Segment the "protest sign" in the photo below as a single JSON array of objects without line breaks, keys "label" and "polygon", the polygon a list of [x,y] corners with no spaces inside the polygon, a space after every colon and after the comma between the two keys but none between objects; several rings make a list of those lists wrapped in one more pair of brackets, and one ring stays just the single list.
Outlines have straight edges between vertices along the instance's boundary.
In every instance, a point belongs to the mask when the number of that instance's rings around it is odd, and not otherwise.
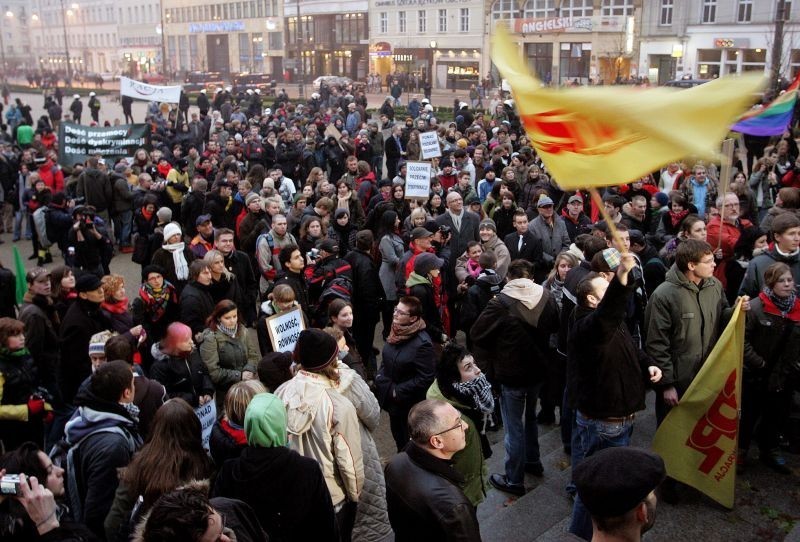
[{"label": "protest sign", "polygon": [[174,103],[179,103],[182,86],[158,86],[134,80],[123,76],[120,79],[120,94],[123,96],[129,96],[136,99],[161,102]]},{"label": "protest sign", "polygon": [[91,127],[84,125],[65,122],[61,122],[59,126],[59,165],[69,167],[77,163],[84,163],[90,156],[99,155],[103,158],[111,160],[133,156],[138,148],[142,147],[149,148],[150,127],[145,124],[130,124],[111,127]]},{"label": "protest sign", "polygon": [[414,199],[421,198],[427,200],[430,192],[431,170],[431,164],[426,162],[407,162],[407,169],[405,191],[405,197],[408,199]]},{"label": "protest sign", "polygon": [[300,333],[305,329],[305,324],[301,309],[298,308],[293,310],[275,315],[265,320],[265,323],[274,352],[292,352],[294,348]]},{"label": "protest sign", "polygon": [[200,421],[201,423],[202,444],[205,450],[209,451],[209,441],[211,432],[217,417],[215,401],[212,399],[205,404],[196,408],[195,413]]},{"label": "protest sign", "polygon": [[341,133],[332,123],[325,128],[324,134],[325,138],[332,137],[338,142],[341,138]]},{"label": "protest sign", "polygon": [[420,133],[419,137],[420,141],[421,156],[423,160],[427,160],[433,158],[442,156],[437,132],[434,130]]}]

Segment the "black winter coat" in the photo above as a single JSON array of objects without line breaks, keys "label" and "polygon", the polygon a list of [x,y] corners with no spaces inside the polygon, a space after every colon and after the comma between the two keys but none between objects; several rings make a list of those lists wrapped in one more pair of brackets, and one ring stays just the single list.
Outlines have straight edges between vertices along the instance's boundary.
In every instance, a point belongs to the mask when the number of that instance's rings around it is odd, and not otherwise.
[{"label": "black winter coat", "polygon": [[422,306],[423,315],[422,316],[426,324],[426,331],[434,343],[441,343],[444,330],[439,308],[435,304],[433,286],[430,284],[416,284],[408,289],[408,295],[418,298]]},{"label": "black winter coat", "polygon": [[268,533],[270,542],[305,541],[329,541],[334,542],[338,540],[333,507],[321,469],[315,459],[304,457],[288,447],[265,448],[247,446],[242,452],[239,458],[226,461],[219,472],[211,495],[239,499],[253,507],[262,527]]},{"label": "black winter coat", "polygon": [[568,346],[567,379],[575,382],[574,404],[586,416],[597,419],[628,416],[645,408],[645,384],[648,373],[647,366],[655,364],[644,351],[637,347],[625,322],[627,305],[634,288],[623,286],[615,276],[596,310],[581,306],[576,308],[569,330]]},{"label": "black winter coat", "polygon": [[61,361],[58,370],[58,380],[63,400],[68,404],[72,402],[81,383],[91,375],[91,365],[88,355],[88,347],[91,336],[102,331],[113,328],[111,323],[102,313],[99,304],[95,304],[79,298],[69,308],[64,317],[60,331]]},{"label": "black winter coat", "polygon": [[526,387],[542,381],[545,377],[550,363],[549,336],[558,330],[559,314],[558,306],[549,290],[543,290],[541,299],[533,309],[527,309],[521,302],[511,298],[502,292],[489,302],[470,330],[474,348],[475,358],[481,368],[491,380],[510,387]]},{"label": "black winter coat", "polygon": [[28,292],[20,309],[19,318],[25,325],[25,333],[26,345],[32,356],[39,372],[41,383],[56,397],[59,389],[56,375],[59,363],[59,344],[58,329],[60,324],[56,306],[43,296],[32,296]]},{"label": "black winter coat", "polygon": [[233,300],[236,302],[240,312],[240,317],[247,326],[251,326],[255,322],[257,314],[256,309],[256,301],[258,297],[258,281],[255,275],[249,258],[246,253],[238,250],[234,250],[228,256],[224,258],[225,267],[236,277],[235,280],[236,285],[234,295],[237,297]]},{"label": "black winter coat", "polygon": [[207,318],[213,311],[215,305],[212,296],[208,287],[196,282],[191,282],[183,290],[180,297],[180,320],[191,328],[193,335],[202,332],[206,326],[205,322]]},{"label": "black winter coat", "polygon": [[416,403],[425,399],[427,391],[434,379],[435,373],[436,358],[431,339],[426,331],[421,331],[409,339],[396,344],[385,342],[382,353],[382,365],[375,380],[378,401],[383,409],[392,414],[402,412],[408,409]]},{"label": "black winter coat", "polygon": [[199,398],[204,395],[213,396],[214,392],[214,387],[209,375],[207,368],[200,358],[198,350],[194,349],[187,358],[167,355],[160,351],[155,344],[152,350],[154,361],[150,369],[150,378],[163,385],[169,398],[182,398],[194,408],[199,407]]},{"label": "black winter coat", "polygon": [[353,250],[343,258],[350,264],[352,271],[353,281],[352,304],[360,309],[374,311],[377,318],[377,313],[376,309],[385,297],[382,285],[378,274],[378,270],[371,256],[367,253],[360,250]]},{"label": "black winter coat", "polygon": [[437,458],[410,442],[403,451],[391,458],[385,469],[387,503],[390,522],[395,534],[395,542],[481,541],[480,530],[474,508],[460,488],[463,478],[453,467],[450,462]]}]

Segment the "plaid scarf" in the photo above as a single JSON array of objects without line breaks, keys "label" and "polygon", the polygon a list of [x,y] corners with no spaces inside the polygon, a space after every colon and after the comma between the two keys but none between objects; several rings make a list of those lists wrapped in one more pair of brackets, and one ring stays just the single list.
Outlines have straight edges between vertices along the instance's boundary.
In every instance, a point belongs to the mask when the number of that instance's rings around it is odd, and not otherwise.
[{"label": "plaid scarf", "polygon": [[495,404],[491,385],[484,374],[480,374],[478,377],[467,382],[455,382],[451,385],[461,396],[469,398],[477,409],[484,414],[488,414],[494,411]]},{"label": "plaid scarf", "polygon": [[139,290],[139,296],[144,303],[151,322],[157,322],[163,317],[169,304],[172,303],[178,304],[177,295],[174,287],[169,281],[164,281],[162,288],[157,290],[153,288],[146,282],[142,284]]}]

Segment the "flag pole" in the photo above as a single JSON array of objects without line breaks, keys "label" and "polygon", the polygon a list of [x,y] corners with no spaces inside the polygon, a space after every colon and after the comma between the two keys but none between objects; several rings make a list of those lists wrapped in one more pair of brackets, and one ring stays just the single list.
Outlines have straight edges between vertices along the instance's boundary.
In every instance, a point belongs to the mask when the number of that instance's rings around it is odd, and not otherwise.
[{"label": "flag pole", "polygon": [[733,153],[734,147],[734,141],[731,137],[722,141],[722,159],[719,180],[719,194],[722,198],[722,205],[720,211],[720,228],[718,241],[716,250],[721,249],[723,233],[723,225],[725,214],[725,204],[724,199],[730,185]]}]

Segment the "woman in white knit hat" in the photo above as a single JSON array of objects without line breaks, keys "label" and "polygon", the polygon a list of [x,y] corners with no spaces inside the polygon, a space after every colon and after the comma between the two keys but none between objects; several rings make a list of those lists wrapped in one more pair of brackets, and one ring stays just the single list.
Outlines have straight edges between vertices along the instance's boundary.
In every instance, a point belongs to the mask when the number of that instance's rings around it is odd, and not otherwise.
[{"label": "woman in white knit hat", "polygon": [[163,242],[162,247],[155,252],[150,263],[164,268],[164,278],[174,285],[179,294],[188,281],[189,275],[189,265],[195,258],[188,246],[183,241],[183,236],[181,228],[177,223],[171,222],[164,227]]}]

